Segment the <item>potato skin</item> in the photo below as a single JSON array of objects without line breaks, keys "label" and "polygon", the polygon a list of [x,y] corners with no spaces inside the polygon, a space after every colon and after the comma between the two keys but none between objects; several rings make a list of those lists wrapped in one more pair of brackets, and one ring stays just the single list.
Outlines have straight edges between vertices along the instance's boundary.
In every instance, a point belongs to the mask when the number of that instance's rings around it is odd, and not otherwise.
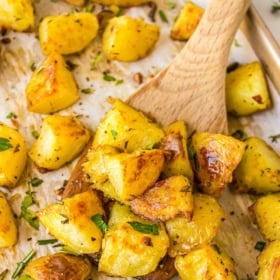
[{"label": "potato skin", "polygon": [[4,194],[5,193],[0,192],[0,248],[12,247],[12,246],[16,244],[18,238],[17,236],[18,232],[13,213],[12,212],[11,208]]},{"label": "potato skin", "polygon": [[11,148],[4,150],[0,151],[0,186],[4,186],[10,188],[15,187],[18,181],[21,176],[26,164],[27,157],[27,153],[26,146],[24,138],[20,134],[20,133],[13,129],[7,126],[0,122],[0,137],[5,139],[9,141]]},{"label": "potato skin", "polygon": [[41,49],[44,55],[48,55],[54,51],[64,55],[70,54],[78,52],[82,50],[89,45],[92,40],[96,37],[98,30],[98,21],[95,15],[91,13],[83,12],[77,12],[75,13],[70,13],[66,15],[60,15],[48,16],[44,18],[41,22],[39,26],[39,38]]},{"label": "potato skin", "polygon": [[102,44],[104,52],[109,60],[116,60],[123,61],[127,62],[136,61],[143,58],[149,54],[159,38],[160,31],[158,26],[153,24],[146,23],[141,19],[132,18],[128,16],[121,16],[112,18],[107,25],[103,34]]}]

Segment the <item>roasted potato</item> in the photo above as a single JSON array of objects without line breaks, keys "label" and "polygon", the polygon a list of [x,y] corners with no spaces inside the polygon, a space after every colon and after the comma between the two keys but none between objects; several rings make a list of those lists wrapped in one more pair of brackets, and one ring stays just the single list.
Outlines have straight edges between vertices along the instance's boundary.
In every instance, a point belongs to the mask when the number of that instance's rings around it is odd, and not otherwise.
[{"label": "roasted potato", "polygon": [[216,235],[219,227],[222,221],[225,217],[225,213],[214,197],[211,196],[197,193],[198,194],[194,194],[194,207],[192,219],[190,222],[184,217],[177,217],[166,222],[166,227],[170,240],[171,244],[169,248],[168,253],[172,258],[178,255],[183,255],[187,253],[195,247],[200,245],[209,243]]},{"label": "roasted potato", "polygon": [[158,181],[153,187],[149,189],[141,196],[139,196],[132,200],[130,203],[131,208],[134,213],[139,215],[150,220],[157,221],[165,221],[175,217],[181,214],[190,222],[192,216],[193,208],[192,186],[187,178],[181,175],[177,175],[168,178],[164,180]]},{"label": "roasted potato", "polygon": [[91,273],[92,268],[90,262],[85,258],[78,256],[62,253],[56,253],[56,254],[44,256],[32,261],[28,263],[23,272],[23,275],[31,277],[32,280],[37,280],[50,279],[63,280],[67,279],[72,280],[88,280]]},{"label": "roasted potato", "polygon": [[101,145],[109,145],[127,152],[131,152],[140,149],[151,149],[159,145],[164,135],[163,130],[155,123],[148,119],[145,115],[119,100],[114,100],[112,108],[110,109],[102,120],[96,131],[93,143],[94,147]]},{"label": "roasted potato", "polygon": [[235,268],[233,262],[228,255],[224,252],[215,244],[213,245],[205,245],[197,248],[188,253],[184,256],[177,256],[175,260],[175,266],[182,280],[188,280],[192,279],[201,280],[217,279],[222,280],[236,280]]},{"label": "roasted potato", "polygon": [[89,45],[92,40],[96,37],[98,30],[98,21],[95,15],[91,13],[85,12],[77,12],[64,15],[47,16],[40,22],[39,29],[39,38],[41,49],[44,55],[48,55],[54,51],[64,55],[75,53],[79,52]]},{"label": "roasted potato", "polygon": [[45,208],[38,212],[39,221],[47,228],[50,234],[51,234],[65,245],[78,254],[91,254],[100,251],[103,234],[100,229],[91,219],[94,215],[98,214],[102,216],[105,214],[98,196],[92,189],[62,200],[62,203],[55,203],[47,205]]},{"label": "roasted potato", "polygon": [[20,133],[13,129],[7,126],[0,122],[0,186],[4,186],[10,188],[15,186],[21,176],[26,164],[27,156],[27,152],[24,138],[20,134]]},{"label": "roasted potato", "polygon": [[228,183],[232,182],[232,173],[240,161],[244,152],[245,144],[241,141],[226,135],[203,132],[201,133],[195,133],[192,137],[190,150],[192,155],[192,162],[196,177],[199,182],[199,186],[203,192],[218,197],[224,189]]},{"label": "roasted potato", "polygon": [[235,170],[233,174],[233,181],[231,185],[232,190],[242,192],[250,192],[258,194],[265,194],[271,192],[276,192],[280,191],[280,174],[279,170],[280,162],[280,158],[278,154],[263,140],[259,138],[255,137],[250,137],[244,141],[246,146],[244,154],[241,161]]},{"label": "roasted potato", "polygon": [[280,261],[279,263],[280,257],[280,240],[279,240],[271,242],[271,243],[266,247],[264,251],[262,251],[258,258],[258,262],[259,268],[257,275],[257,279],[260,280],[279,280],[280,278]]},{"label": "roasted potato", "polygon": [[63,58],[60,54],[53,51],[45,60],[33,73],[27,85],[26,90],[27,105],[29,111],[44,114],[50,114],[66,108],[74,104],[79,99],[78,88],[75,80],[73,74],[69,71]]},{"label": "roasted potato", "polygon": [[0,29],[2,27],[16,31],[22,32],[23,31],[28,31],[33,30],[35,24],[35,20],[34,11],[31,0],[0,0]]},{"label": "roasted potato", "polygon": [[195,4],[190,1],[187,1],[184,6],[181,10],[171,30],[170,37],[175,40],[188,40],[191,36],[195,30],[203,15],[204,11],[202,8]]},{"label": "roasted potato", "polygon": [[149,2],[149,0],[92,0],[92,2],[93,2],[109,6],[113,5],[121,7],[125,7],[138,6]]},{"label": "roasted potato", "polygon": [[18,232],[13,213],[7,200],[4,194],[5,193],[0,192],[0,248],[11,247],[16,244],[17,240],[17,234]]},{"label": "roasted potato", "polygon": [[226,103],[228,112],[238,116],[244,116],[252,114],[256,112],[265,110],[271,106],[271,101],[266,81],[264,72],[259,62],[253,62],[248,64],[243,65],[232,71],[227,74],[226,79]]},{"label": "roasted potato", "polygon": [[85,0],[63,0],[66,2],[73,5],[77,6],[81,6],[85,4]]},{"label": "roasted potato", "polygon": [[130,212],[129,207],[115,203],[111,212],[108,226],[108,230],[105,234],[100,261],[99,260],[98,270],[112,276],[127,277],[132,277],[144,275],[155,270],[158,264],[165,254],[169,245],[169,239],[162,224],[153,224],[150,222],[142,219]]},{"label": "roasted potato", "polygon": [[77,118],[71,116],[67,116],[51,115],[53,116],[48,116],[44,119],[39,137],[32,146],[29,152],[29,155],[32,160],[38,167],[49,170],[55,170],[74,159],[83,149],[90,138],[90,133]]},{"label": "roasted potato", "polygon": [[109,60],[116,60],[123,61],[127,62],[136,61],[147,56],[151,51],[155,45],[159,38],[160,31],[158,26],[153,24],[148,23],[141,19],[133,18],[124,15],[124,16],[115,17],[110,20],[104,31],[102,41],[102,46],[104,51],[106,55]]}]

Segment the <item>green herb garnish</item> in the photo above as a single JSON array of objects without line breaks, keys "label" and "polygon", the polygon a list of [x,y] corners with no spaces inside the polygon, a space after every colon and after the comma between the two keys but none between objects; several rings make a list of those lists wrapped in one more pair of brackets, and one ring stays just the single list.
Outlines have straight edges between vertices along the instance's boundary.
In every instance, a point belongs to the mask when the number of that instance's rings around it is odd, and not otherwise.
[{"label": "green herb garnish", "polygon": [[233,43],[235,47],[241,47],[241,46],[237,39],[235,38]]},{"label": "green herb garnish", "polygon": [[159,15],[162,21],[166,23],[168,23],[168,20],[166,15],[163,10],[159,10]]},{"label": "green herb garnish", "polygon": [[37,139],[39,138],[39,132],[35,130],[34,129],[31,133],[34,138]]},{"label": "green herb garnish", "polygon": [[47,245],[56,243],[58,240],[56,239],[46,239],[42,240],[37,240],[37,244],[40,245]]},{"label": "green herb garnish", "polygon": [[271,138],[272,143],[277,143],[278,139],[280,138],[280,134],[276,134],[276,135],[269,136],[270,140]]},{"label": "green herb garnish", "polygon": [[119,8],[117,12],[115,14],[116,17],[118,17],[122,15],[123,13],[123,9]]},{"label": "green herb garnish", "polygon": [[260,252],[264,250],[266,243],[267,242],[259,241],[255,244],[255,247],[254,248],[259,251],[260,251]]},{"label": "green herb garnish", "polygon": [[12,279],[16,279],[28,263],[35,255],[37,253],[33,250],[31,250],[24,258],[23,260],[18,263],[17,262],[17,266],[15,270],[12,275]]},{"label": "green herb garnish", "polygon": [[39,178],[35,177],[34,177],[28,182],[30,183],[32,187],[36,187],[40,186],[43,182],[43,180]]},{"label": "green herb garnish", "polygon": [[26,220],[28,224],[32,227],[37,230],[39,229],[39,222],[35,212],[29,209],[29,207],[35,204],[35,201],[33,197],[33,193],[29,191],[30,192],[27,192],[22,202],[21,209],[20,217],[21,217]]},{"label": "green herb garnish", "polygon": [[11,145],[13,144],[11,144],[9,139],[2,137],[0,137],[0,151],[4,151],[9,149],[14,147]]},{"label": "green herb garnish", "polygon": [[102,215],[100,214],[96,214],[92,216],[91,219],[102,232],[104,233],[108,230],[108,226],[105,222]]},{"label": "green herb garnish", "polygon": [[104,59],[104,55],[103,53],[99,53],[95,58],[93,62],[92,62],[90,66],[91,66],[91,70],[95,69],[96,65]]},{"label": "green herb garnish", "polygon": [[85,12],[92,13],[94,11],[95,7],[95,5],[94,4],[90,4],[86,6],[83,10]]},{"label": "green herb garnish", "polygon": [[144,233],[155,235],[159,235],[158,226],[157,224],[144,224],[136,221],[127,222],[132,226],[133,229],[139,232]]},{"label": "green herb garnish", "polygon": [[18,280],[34,280],[34,279],[27,275],[23,275],[19,277]]},{"label": "green herb garnish", "polygon": [[174,2],[168,1],[167,3],[166,1],[166,5],[169,9],[173,9],[176,8],[176,3]]},{"label": "green herb garnish", "polygon": [[235,138],[240,140],[244,138],[244,131],[239,129],[237,130],[230,135]]},{"label": "green herb garnish", "polygon": [[16,119],[17,117],[17,115],[15,113],[11,112],[5,117],[8,119]]},{"label": "green herb garnish", "polygon": [[90,88],[83,88],[85,89],[81,89],[81,92],[85,94],[91,94],[92,93],[92,89]]},{"label": "green herb garnish", "polygon": [[118,134],[118,132],[114,130],[111,130],[111,134],[114,140],[116,140],[116,138]]},{"label": "green herb garnish", "polygon": [[34,61],[32,61],[31,63],[30,61],[29,68],[31,71],[35,71],[36,69],[36,65]]},{"label": "green herb garnish", "polygon": [[273,13],[273,14],[279,11],[280,9],[280,1],[273,3],[272,7],[271,8],[271,13]]}]

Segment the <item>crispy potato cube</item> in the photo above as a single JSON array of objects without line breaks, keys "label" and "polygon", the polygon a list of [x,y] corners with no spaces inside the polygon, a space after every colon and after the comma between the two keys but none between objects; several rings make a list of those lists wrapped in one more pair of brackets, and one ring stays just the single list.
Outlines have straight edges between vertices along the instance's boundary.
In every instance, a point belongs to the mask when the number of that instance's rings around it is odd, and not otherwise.
[{"label": "crispy potato cube", "polygon": [[184,255],[196,246],[209,243],[216,235],[222,221],[225,217],[225,213],[214,197],[207,195],[198,193],[194,195],[194,203],[193,216],[190,222],[184,217],[177,217],[166,222],[166,226],[168,234],[170,238],[171,245],[169,249],[168,254],[172,257],[179,255]]},{"label": "crispy potato cube", "polygon": [[139,215],[150,220],[157,221],[165,221],[175,217],[180,214],[184,215],[187,220],[190,221],[192,216],[193,206],[192,187],[188,179],[181,175],[177,175],[168,178],[164,180],[158,181],[152,188],[147,190],[142,196],[137,197],[130,202],[131,208],[134,213]]},{"label": "crispy potato cube", "polygon": [[191,145],[192,160],[194,168],[195,174],[199,182],[199,186],[203,192],[218,197],[226,186],[226,184],[232,181],[232,173],[240,161],[244,152],[245,144],[241,141],[238,140],[233,137],[220,134],[208,133],[201,132],[203,133],[195,133],[192,138]]},{"label": "crispy potato cube", "polygon": [[188,1],[181,10],[178,17],[175,22],[171,30],[170,37],[175,40],[188,40],[191,36],[195,30],[202,17],[204,10],[200,7],[192,2]]},{"label": "crispy potato cube", "polygon": [[98,21],[95,15],[91,13],[85,12],[77,12],[64,15],[46,16],[41,22],[39,26],[39,38],[41,49],[44,55],[48,55],[54,51],[64,55],[70,54],[78,52],[82,50],[89,45],[92,40],[96,37],[98,30]]},{"label": "crispy potato cube", "polygon": [[[162,224],[154,224],[139,217],[130,212],[129,207],[115,203],[113,207],[110,215],[108,231],[106,232],[103,244],[101,257],[99,263],[98,270],[112,276],[127,277],[134,277],[144,275],[155,270],[161,259],[165,256],[169,243],[168,237]],[[146,232],[140,232],[140,230],[144,231]]]},{"label": "crispy potato cube", "polygon": [[149,0],[92,0],[92,2],[102,4],[107,6],[111,6],[113,5],[121,7],[126,7],[137,6],[142,5],[149,2]]},{"label": "crispy potato cube", "polygon": [[147,23],[141,19],[132,18],[128,16],[121,16],[112,18],[107,25],[103,34],[102,43],[103,49],[106,55],[109,60],[116,60],[123,61],[127,62],[136,61],[147,56],[151,51],[155,45],[159,38],[160,30],[158,26],[153,24]]},{"label": "crispy potato cube", "polygon": [[177,121],[164,128],[166,135],[163,141],[162,148],[166,157],[166,160],[164,166],[163,172],[164,176],[169,177],[175,175],[183,175],[187,177],[191,181],[193,181],[193,172],[190,161],[188,155],[187,144],[187,140],[188,134],[185,122],[183,121]]},{"label": "crispy potato cube", "polygon": [[184,256],[177,256],[175,260],[175,266],[182,280],[196,279],[203,280],[215,279],[226,280],[236,280],[235,268],[233,262],[227,254],[223,251],[215,244],[213,245],[205,245],[195,249],[190,252]]},{"label": "crispy potato cube", "polygon": [[26,164],[27,156],[27,152],[24,138],[20,134],[20,133],[13,129],[7,126],[0,122],[0,186],[4,186],[10,188],[15,186],[21,176]]},{"label": "crispy potato cube", "polygon": [[48,205],[38,213],[39,220],[48,230],[52,235],[75,252],[79,254],[89,254],[98,252],[100,249],[103,234],[99,228],[91,219],[91,217],[97,214],[103,215],[105,214],[100,200],[98,196],[92,189],[62,200],[63,203],[54,203]]},{"label": "crispy potato cube", "polygon": [[4,194],[5,193],[0,192],[0,248],[12,247],[12,246],[16,244],[17,240],[17,236],[18,232],[13,214],[10,206]]},{"label": "crispy potato cube", "polygon": [[52,115],[54,116],[49,116],[44,119],[39,137],[32,146],[29,152],[29,156],[38,167],[49,170],[55,170],[74,159],[83,149],[90,138],[90,133],[88,129],[86,129],[80,121],[74,117],[70,116],[66,116]]},{"label": "crispy potato cube", "polygon": [[127,152],[131,152],[138,149],[150,149],[158,145],[164,136],[163,130],[155,123],[148,119],[145,115],[119,100],[115,100],[112,107],[105,116],[98,127],[93,142],[93,146],[106,145],[110,145]]},{"label": "crispy potato cube", "polygon": [[59,54],[53,51],[45,60],[33,74],[26,88],[26,95],[29,111],[44,114],[50,114],[66,108],[74,104],[79,99],[78,88],[73,75],[67,68],[64,58]]},{"label": "crispy potato cube", "polygon": [[275,280],[279,280],[280,278],[280,240],[279,240],[271,242],[271,243],[266,247],[264,251],[262,251],[258,258],[258,262],[259,268],[257,275],[257,279],[260,280],[268,280],[266,279]]},{"label": "crispy potato cube", "polygon": [[227,110],[228,112],[238,116],[244,116],[252,114],[256,112],[265,110],[271,107],[271,101],[265,77],[265,75],[259,62],[253,62],[248,64],[241,66],[231,72],[228,73],[226,77],[226,98]]},{"label": "crispy potato cube", "polygon": [[28,31],[33,30],[35,23],[35,19],[34,12],[31,0],[0,0],[0,30],[2,26],[3,27],[17,31],[21,32],[24,31]]},{"label": "crispy potato cube", "polygon": [[260,231],[265,238],[271,240],[280,240],[280,193],[275,194],[271,194],[258,198],[254,204],[252,208],[253,209],[256,222]]},{"label": "crispy potato cube", "polygon": [[235,170],[233,174],[233,181],[231,185],[231,188],[236,191],[243,192],[250,192],[259,194],[263,194],[271,192],[275,192],[280,191],[280,174],[279,170],[280,162],[280,158],[278,154],[263,140],[259,138],[255,137],[251,137],[245,140],[246,149],[243,156],[241,161]]},{"label": "crispy potato cube", "polygon": [[63,0],[66,2],[73,5],[77,6],[81,6],[85,4],[85,0]]},{"label": "crispy potato cube", "polygon": [[73,280],[87,280],[91,273],[92,267],[90,263],[86,258],[78,256],[62,253],[57,253],[41,257],[28,263],[23,272],[23,275],[31,277],[33,280],[52,279],[61,279],[65,278]]}]

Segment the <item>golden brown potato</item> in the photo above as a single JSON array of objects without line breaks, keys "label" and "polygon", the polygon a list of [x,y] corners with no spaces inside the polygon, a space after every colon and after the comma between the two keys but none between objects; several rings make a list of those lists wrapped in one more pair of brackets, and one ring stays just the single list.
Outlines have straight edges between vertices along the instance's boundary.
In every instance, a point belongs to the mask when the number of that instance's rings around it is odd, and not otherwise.
[{"label": "golden brown potato", "polygon": [[5,196],[1,191],[0,194],[0,248],[11,247],[16,244],[17,240],[17,233],[18,233],[13,213],[7,200]]},{"label": "golden brown potato", "polygon": [[279,280],[280,278],[280,240],[279,240],[271,242],[267,247],[266,247],[264,251],[262,251],[258,258],[258,262],[259,268],[258,272],[257,277],[258,280]]},{"label": "golden brown potato", "polygon": [[131,208],[134,213],[150,220],[155,221],[166,221],[180,214],[184,216],[186,220],[190,221],[192,216],[193,208],[192,186],[187,178],[181,175],[177,175],[168,178],[164,180],[158,181],[153,187],[149,189],[141,196],[137,197],[130,202]]},{"label": "golden brown potato", "polygon": [[14,187],[18,181],[25,167],[27,158],[27,152],[24,138],[20,134],[20,133],[13,129],[7,126],[0,122],[0,186],[10,187]]},{"label": "golden brown potato", "polygon": [[0,0],[0,30],[2,26],[3,27],[17,31],[21,32],[24,31],[29,31],[33,29],[35,24],[35,19],[34,12],[31,0]]},{"label": "golden brown potato", "polygon": [[219,227],[225,217],[225,212],[218,203],[215,198],[208,195],[198,193],[194,195],[194,207],[192,220],[189,223],[185,217],[177,217],[166,222],[166,227],[170,240],[171,244],[169,248],[168,253],[172,258],[178,255],[184,255],[196,246],[209,243],[216,235]]},{"label": "golden brown potato", "polygon": [[47,280],[51,279],[60,280],[88,280],[91,273],[92,268],[90,262],[85,258],[78,256],[61,253],[56,253],[56,254],[44,256],[32,261],[28,263],[23,272],[23,275],[29,276],[34,280]]},{"label": "golden brown potato", "polygon": [[171,31],[170,35],[172,39],[177,40],[188,40],[191,36],[195,30],[203,15],[204,11],[202,8],[195,4],[190,1],[188,1],[181,10],[178,17],[175,22],[171,30]]},{"label": "golden brown potato", "polygon": [[194,167],[195,174],[199,182],[199,186],[203,192],[218,197],[226,186],[226,184],[232,182],[232,173],[240,161],[244,152],[245,144],[242,142],[230,136],[220,134],[208,133],[195,133],[192,138],[191,143],[192,162]]},{"label": "golden brown potato", "polygon": [[63,0],[66,2],[73,5],[77,6],[81,6],[85,4],[85,0]]},{"label": "golden brown potato", "polygon": [[101,202],[97,194],[92,189],[87,191],[62,200],[63,203],[54,203],[48,205],[38,213],[39,220],[48,230],[50,234],[51,234],[65,245],[78,254],[90,254],[98,252],[100,250],[103,233],[100,229],[91,219],[95,214],[105,215]]},{"label": "golden brown potato", "polygon": [[29,156],[38,167],[49,170],[55,170],[74,159],[84,148],[90,138],[90,133],[77,118],[70,116],[66,116],[52,115],[54,116],[49,116],[44,119],[39,137],[32,146],[29,152]]},{"label": "golden brown potato", "polygon": [[243,192],[250,192],[260,194],[265,194],[271,192],[276,192],[280,191],[280,174],[279,170],[280,162],[280,158],[278,154],[263,140],[259,138],[255,137],[250,137],[244,141],[246,146],[244,154],[241,161],[235,170],[233,174],[233,181],[231,185],[231,188],[236,191]]},{"label": "golden brown potato", "polygon": [[235,115],[240,116],[244,116],[252,114],[256,112],[265,110],[271,106],[271,102],[269,93],[266,82],[265,75],[259,62],[254,62],[241,66],[226,75],[226,97],[227,111]]},{"label": "golden brown potato", "polygon": [[213,245],[205,245],[195,249],[188,253],[184,256],[177,256],[175,260],[175,266],[182,280],[188,280],[192,279],[201,280],[217,279],[222,280],[237,280],[236,276],[233,262],[228,255],[224,252],[215,244]]},{"label": "golden brown potato", "polygon": [[149,0],[92,0],[92,2],[101,4],[109,6],[114,5],[122,7],[125,7],[138,6],[149,2]]},{"label": "golden brown potato", "polygon": [[129,62],[138,60],[148,55],[151,51],[159,38],[160,31],[158,26],[153,24],[148,23],[139,18],[139,19],[128,17],[130,16],[119,16],[111,19],[105,29],[103,36],[102,43],[103,49],[106,55],[109,60],[116,60]]},{"label": "golden brown potato", "polygon": [[115,203],[111,212],[108,226],[108,230],[105,234],[105,237],[102,248],[102,252],[98,267],[99,272],[104,272],[109,275],[123,277],[133,277],[145,275],[155,270],[160,261],[166,253],[169,243],[168,237],[162,224],[153,224],[150,222],[142,219],[130,212],[129,207]]},{"label": "golden brown potato", "polygon": [[44,55],[48,55],[54,51],[64,55],[78,52],[82,50],[89,45],[92,40],[96,37],[98,30],[98,21],[95,15],[91,13],[85,12],[77,12],[64,15],[47,16],[40,22],[39,29],[39,38],[41,49]]}]

